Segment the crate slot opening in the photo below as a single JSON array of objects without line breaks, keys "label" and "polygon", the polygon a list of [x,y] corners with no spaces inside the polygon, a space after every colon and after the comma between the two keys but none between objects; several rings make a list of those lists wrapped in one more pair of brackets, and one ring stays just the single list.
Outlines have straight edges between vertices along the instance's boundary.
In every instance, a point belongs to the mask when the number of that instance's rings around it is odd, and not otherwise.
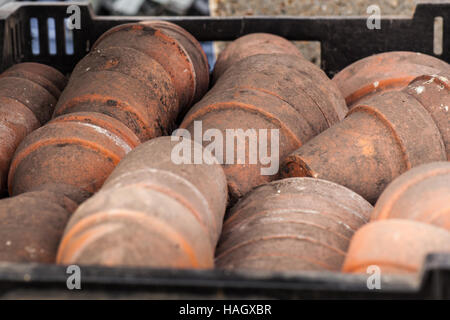
[{"label": "crate slot opening", "polygon": [[439,16],[434,18],[434,34],[433,51],[435,55],[442,55],[443,51],[443,42],[444,36],[443,38],[444,26],[444,20],[442,16]]},{"label": "crate slot opening", "polygon": [[64,29],[65,47],[65,51],[66,55],[73,55],[74,53],[74,48],[73,33],[72,29],[69,25],[69,18],[65,18],[64,21]]},{"label": "crate slot opening", "polygon": [[38,20],[36,17],[32,17],[31,19],[30,17],[30,34],[31,38],[32,54],[36,56],[40,54],[40,50],[39,33],[39,27]]},{"label": "crate slot opening", "polygon": [[57,53],[56,33],[56,30],[55,19],[51,17],[50,17],[48,19],[47,17],[47,22],[48,42],[48,46],[49,54],[52,55],[56,55]]}]

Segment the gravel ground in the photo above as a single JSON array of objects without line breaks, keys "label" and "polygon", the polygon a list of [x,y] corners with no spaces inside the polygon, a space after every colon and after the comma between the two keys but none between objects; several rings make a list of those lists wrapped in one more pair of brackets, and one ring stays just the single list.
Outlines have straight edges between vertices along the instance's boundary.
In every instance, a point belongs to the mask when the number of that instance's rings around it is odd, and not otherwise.
[{"label": "gravel ground", "polygon": [[[366,11],[368,6],[375,4],[380,7],[382,15],[404,15],[411,16],[417,3],[425,1],[422,0],[210,0],[212,15],[217,16],[222,16],[263,15],[295,15],[312,16],[343,15],[347,16],[356,15],[367,15]],[[299,42],[298,45],[304,55],[311,61],[318,64],[320,60],[320,53],[318,44],[303,42]],[[218,43],[217,46],[218,51],[222,50],[225,45],[224,43]],[[426,2],[433,2],[433,0],[427,0]],[[441,0],[434,0],[435,3]]]}]

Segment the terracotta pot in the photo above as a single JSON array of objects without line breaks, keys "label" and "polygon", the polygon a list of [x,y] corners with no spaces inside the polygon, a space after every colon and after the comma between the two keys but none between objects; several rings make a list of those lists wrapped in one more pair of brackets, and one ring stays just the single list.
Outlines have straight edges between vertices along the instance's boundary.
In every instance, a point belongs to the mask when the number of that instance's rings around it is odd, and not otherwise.
[{"label": "terracotta pot", "polygon": [[176,40],[181,46],[192,64],[195,77],[195,91],[193,100],[187,105],[189,106],[202,98],[209,88],[210,70],[207,57],[201,45],[189,32],[175,24],[160,20],[160,21],[155,20],[153,21],[142,21],[141,24],[152,27],[161,31],[167,36]]},{"label": "terracotta pot", "polygon": [[124,24],[113,28],[104,33],[96,42],[93,46],[93,51],[100,50],[111,47],[126,47],[138,50],[147,55],[159,63],[170,76],[177,93],[181,108],[191,105],[194,100],[197,99],[205,93],[208,87],[209,77],[205,77],[210,73],[205,55],[197,41],[184,30],[170,23],[157,21],[159,22],[146,22],[138,24]]},{"label": "terracotta pot", "polygon": [[55,263],[57,248],[65,226],[69,218],[71,210],[76,209],[76,203],[69,198],[60,194],[49,191],[33,191],[15,197],[4,199],[0,201],[0,261],[28,263],[32,262],[49,263]]},{"label": "terracotta pot", "polygon": [[158,136],[170,133],[174,126],[174,122],[179,111],[178,101],[176,97],[176,93],[169,76],[160,64],[150,57],[136,50],[124,47],[113,47],[94,50],[78,63],[71,77],[67,88],[62,95],[55,110],[55,116],[81,111],[98,112],[111,116],[126,125],[143,141]]},{"label": "terracotta pot", "polygon": [[331,270],[340,270],[351,238],[354,232],[368,221],[372,206],[365,200],[348,189],[333,183],[319,179],[301,178],[291,178],[273,182],[256,188],[241,200],[232,208],[225,221],[223,231],[216,254],[216,263],[219,268],[228,269],[254,269],[270,271]]},{"label": "terracotta pot", "polygon": [[36,129],[42,124],[49,120],[54,105],[60,94],[60,90],[65,86],[65,77],[56,70],[50,67],[41,64],[33,63],[23,63],[15,65],[3,72],[0,76],[0,193],[6,193],[7,178],[10,162],[17,147],[27,134]]},{"label": "terracotta pot", "polygon": [[[170,133],[179,112],[195,99],[202,95],[208,86],[208,67],[205,56],[196,40],[181,28],[164,22],[154,22],[152,27],[142,24],[130,24],[118,27],[105,33],[96,43],[92,52],[77,65],[66,88],[62,94],[51,122],[27,136],[18,148],[12,161],[8,179],[10,195],[27,194],[39,187],[42,191],[57,190],[63,186],[70,186],[73,198],[85,198],[97,191],[121,159],[142,141]],[[0,78],[0,92],[6,92],[5,97],[17,94],[26,103],[31,102],[29,106],[41,122],[45,117],[49,118],[53,110],[49,108],[43,111],[31,107],[40,103],[51,107],[55,105],[56,99],[50,92],[55,93],[62,88],[57,85],[51,86],[48,78],[40,74],[17,88],[16,77],[18,70],[13,70],[11,78]],[[64,223],[54,224],[53,219],[66,220],[61,212],[59,217],[55,215],[43,216],[43,220],[54,226],[59,232],[49,233],[47,241],[53,244],[58,242]],[[29,216],[21,216],[25,224],[32,223],[26,219],[33,219],[34,211]],[[67,194],[52,191],[60,201]],[[202,256],[198,263],[203,266],[208,256]],[[49,257],[36,257],[37,261],[47,261]],[[27,95],[32,89],[38,92],[33,96]],[[178,204],[174,199],[171,208],[177,208]],[[7,259],[15,260],[10,251]],[[12,217],[7,217],[4,223],[8,224]],[[20,197],[11,199],[13,205]],[[46,87],[38,85],[37,81],[44,83]],[[71,206],[68,215],[76,208]],[[17,251],[17,258],[22,254]]]},{"label": "terracotta pot", "polygon": [[434,253],[446,253],[450,252],[450,233],[443,229],[428,224],[412,221],[396,219],[380,221],[370,223],[358,230],[352,239],[343,268],[343,272],[356,273],[366,273],[369,266],[376,266],[380,268],[381,274],[405,274],[416,273],[420,271],[427,254]]},{"label": "terracotta pot", "polygon": [[[111,266],[139,266],[165,268],[212,268],[214,251],[220,232],[227,199],[225,176],[221,167],[210,154],[208,159],[213,164],[174,164],[172,154],[177,144],[168,137],[160,137],[143,144],[134,150],[118,165],[99,192],[80,206],[71,218],[59,248],[58,262],[65,264],[91,264]],[[200,145],[196,145],[200,151],[204,152]]]},{"label": "terracotta pot", "polygon": [[42,81],[42,77],[43,78],[50,82],[54,86],[56,86],[59,91],[62,92],[67,84],[67,79],[61,72],[50,66],[38,63],[28,62],[24,62],[22,63],[16,64],[7,69],[2,75],[2,76],[8,73],[13,74],[15,73],[20,74],[22,73],[33,77],[33,81],[40,83],[45,86],[46,81]]},{"label": "terracotta pot", "polygon": [[372,220],[397,219],[409,219],[431,224],[450,230],[450,162],[436,162],[417,167],[405,173],[391,183],[382,194],[377,202],[374,210],[372,214]]},{"label": "terracotta pot", "polygon": [[290,54],[302,57],[301,53],[296,46],[286,39],[273,34],[263,33],[253,33],[241,37],[231,43],[220,53],[215,65],[213,75],[214,82],[230,67],[234,65],[243,59],[250,56],[260,54]]},{"label": "terracotta pot", "polygon": [[407,86],[413,79],[424,74],[431,75],[436,74],[442,71],[450,71],[450,65],[443,61],[428,55],[414,52],[387,52],[368,57],[357,61],[344,69],[334,76],[333,81],[339,88],[344,96],[349,107],[355,105],[363,99],[371,96],[378,92],[383,92],[395,90],[401,90]]},{"label": "terracotta pot", "polygon": [[[195,134],[195,121],[201,121],[201,137],[211,129],[217,131],[224,137],[222,157],[216,154],[226,173],[232,202],[239,198],[255,187],[273,180],[278,176],[278,162],[291,152],[314,136],[340,120],[345,114],[345,104],[338,91],[324,73],[304,59],[291,55],[255,55],[246,58],[228,69],[205,97],[190,110],[181,124],[181,128],[186,128],[191,135]],[[271,167],[271,164],[262,165],[258,159],[252,161],[250,157],[259,155],[250,150],[249,139],[245,140],[250,134],[253,139],[267,139],[267,153],[270,157],[272,145],[279,154],[272,159],[277,163],[273,169],[263,173],[263,168]],[[244,144],[227,145],[225,137],[230,128]],[[241,161],[237,159],[238,152],[242,152]],[[204,146],[210,145],[210,141],[203,141]],[[279,140],[275,135],[274,130],[278,130]]]},{"label": "terracotta pot", "polygon": [[421,76],[412,81],[405,90],[409,94],[416,98],[430,114],[437,126],[441,134],[444,144],[446,148],[447,158],[450,162],[450,79],[450,71],[448,72],[442,72],[438,75],[426,76]]},{"label": "terracotta pot", "polygon": [[352,108],[344,120],[311,140],[285,159],[283,166],[283,176],[308,176],[332,181],[345,186],[358,193],[372,203],[376,201],[381,193],[390,182],[404,172],[418,165],[430,162],[445,160],[446,156],[442,138],[438,129],[432,118],[425,108],[413,96],[401,91],[395,92],[385,92],[366,100],[364,104]]},{"label": "terracotta pot", "polygon": [[98,190],[113,169],[126,154],[139,144],[139,139],[127,127],[117,120],[102,114],[94,112],[90,113],[75,113],[62,116],[54,119],[46,125],[33,132],[25,138],[18,148],[12,161],[9,176],[9,190],[11,195],[17,195],[29,191],[38,186],[48,184],[67,184],[79,188],[81,192],[93,193]]}]

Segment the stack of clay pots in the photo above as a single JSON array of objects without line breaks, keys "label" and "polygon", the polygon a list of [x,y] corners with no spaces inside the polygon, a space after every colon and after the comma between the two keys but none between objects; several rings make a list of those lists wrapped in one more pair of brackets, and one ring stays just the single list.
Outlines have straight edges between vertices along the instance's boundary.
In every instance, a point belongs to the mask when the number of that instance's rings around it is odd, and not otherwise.
[{"label": "stack of clay pots", "polygon": [[416,52],[387,52],[385,53],[377,54],[360,60],[350,65],[334,76],[332,80],[338,87],[341,91],[347,103],[350,108],[367,98],[382,92],[403,90],[413,80],[418,77],[424,75],[434,75],[444,71],[450,71],[449,64],[441,60],[428,55]]},{"label": "stack of clay pots", "polygon": [[[283,177],[303,176],[314,177],[335,182],[345,186],[361,195],[374,204],[381,193],[391,181],[404,172],[418,165],[436,161],[450,160],[450,113],[446,107],[450,105],[449,82],[450,68],[446,63],[424,55],[415,56],[416,61],[421,58],[424,64],[437,60],[441,64],[445,64],[441,71],[434,69],[438,74],[417,77],[401,90],[383,90],[362,98],[358,96],[358,103],[353,105],[344,120],[311,140],[286,158],[283,165]],[[346,93],[351,88],[355,93],[359,90],[352,87],[357,76],[349,77],[345,84],[345,75],[352,72],[343,69],[341,86]],[[363,60],[354,65],[363,65],[360,78],[365,71],[369,79],[374,80],[370,69],[365,70]],[[404,53],[390,53],[382,56],[381,62],[388,57],[409,56]],[[375,56],[368,58],[368,63],[380,58]],[[364,88],[364,81],[359,84]],[[339,73],[335,78],[341,78]]]},{"label": "stack of clay pots", "polygon": [[420,166],[405,173],[389,185],[380,197],[371,216],[371,222],[359,230],[353,237],[347,258],[343,268],[343,272],[366,272],[369,266],[376,265],[385,273],[414,273],[421,270],[426,255],[430,253],[450,253],[450,162],[437,162]]},{"label": "stack of clay pots", "polygon": [[[160,137],[145,143],[136,148],[118,165],[99,192],[80,206],[70,219],[59,248],[58,262],[65,264],[89,264],[113,266],[134,266],[184,268],[212,268],[214,264],[214,250],[221,231],[227,200],[226,179],[222,168],[211,154],[207,160],[210,164],[175,164],[172,157],[172,151],[178,142],[169,137]],[[193,141],[184,141],[189,143],[193,153],[195,148],[202,148],[200,144],[196,147]]]},{"label": "stack of clay pots", "polygon": [[353,233],[368,221],[372,207],[367,201],[347,188],[324,180],[308,178],[291,178],[272,182],[254,189],[233,207],[225,221],[220,242],[216,252],[217,268],[232,269],[278,271],[340,271]]},{"label": "stack of clay pots", "polygon": [[11,160],[17,147],[24,138],[31,132],[47,122],[50,119],[57,101],[66,84],[66,78],[57,70],[45,65],[34,63],[22,63],[13,66],[5,71],[0,76],[0,195],[6,194],[8,172]]},{"label": "stack of clay pots", "polygon": [[[8,215],[0,225],[0,243],[10,243],[0,251],[6,261],[29,261],[54,262],[58,244],[70,213],[83,201],[99,189],[115,167],[124,156],[143,141],[170,133],[177,117],[193,102],[203,95],[208,86],[208,64],[205,55],[197,41],[184,30],[172,24],[163,22],[121,25],[106,32],[94,45],[91,52],[75,67],[68,84],[57,103],[52,121],[27,136],[18,148],[12,161],[8,177],[10,195],[19,197],[9,199],[0,206],[12,207],[20,214]],[[36,189],[46,194],[49,206],[38,206],[34,196]],[[20,252],[25,247],[33,247],[33,251],[46,253],[24,256]],[[60,214],[50,206],[62,205]],[[5,230],[17,229],[22,232],[9,233]],[[44,228],[31,227],[34,225],[48,225]],[[23,238],[24,232],[33,236]],[[47,105],[56,103],[55,97]],[[75,205],[64,205],[68,201]]]},{"label": "stack of clay pots", "polygon": [[[376,265],[385,273],[407,273],[419,271],[426,255],[435,252],[450,252],[450,235],[447,231],[450,217],[450,189],[449,162],[431,163],[449,159],[449,146],[450,114],[446,106],[450,106],[449,81],[449,66],[444,62],[425,55],[403,52],[392,52],[364,59],[344,70],[333,79],[348,101],[350,110],[345,119],[306,143],[285,159],[282,170],[285,177],[312,177],[283,179],[254,189],[231,209],[224,224],[224,229],[216,254],[217,267],[236,270],[242,269],[275,271],[328,270],[366,273],[369,266]],[[357,194],[376,205],[375,210]],[[364,226],[370,216],[377,221]],[[387,185],[405,171],[405,175],[397,179],[386,189]]]},{"label": "stack of clay pots", "polygon": [[[278,177],[278,171],[263,173],[262,169],[268,168],[259,161],[250,164],[251,157],[257,155],[258,151],[250,150],[250,143],[245,139],[268,139],[266,149],[278,151],[276,159],[282,159],[316,135],[338,122],[345,116],[347,110],[344,100],[337,87],[318,67],[305,60],[291,43],[277,36],[265,34],[253,34],[243,37],[229,45],[219,57],[214,72],[216,81],[214,86],[201,101],[190,110],[182,122],[181,127],[188,130],[191,136],[197,135],[203,137],[203,141],[196,141],[207,146],[211,139],[208,134],[212,130],[218,131],[225,137],[230,130],[235,130],[237,142],[244,141],[246,153],[239,157],[240,148],[233,138],[219,146],[220,150],[214,154],[223,165],[228,183],[231,201],[235,201],[257,186],[272,181]],[[279,140],[272,135],[278,132]]]},{"label": "stack of clay pots", "polygon": [[31,63],[17,65],[0,74],[0,191],[7,188],[11,197],[0,201],[0,261],[58,263],[63,264],[190,269],[254,270],[274,272],[323,271],[362,273],[375,264],[385,273],[414,273],[420,270],[426,255],[435,252],[450,252],[450,161],[450,68],[447,63],[426,55],[409,52],[389,52],[362,59],[343,70],[331,80],[316,66],[306,60],[292,43],[278,36],[267,34],[251,34],[235,40],[220,54],[212,75],[214,86],[209,90],[209,65],[200,44],[180,26],[162,20],[120,25],[107,31],[93,44],[91,52],[76,65],[66,86],[64,75],[49,67]]}]

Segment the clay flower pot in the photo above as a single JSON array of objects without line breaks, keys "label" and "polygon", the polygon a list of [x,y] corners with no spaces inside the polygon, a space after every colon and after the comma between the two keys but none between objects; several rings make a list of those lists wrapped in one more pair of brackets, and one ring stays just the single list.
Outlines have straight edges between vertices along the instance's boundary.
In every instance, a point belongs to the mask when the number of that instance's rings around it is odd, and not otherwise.
[{"label": "clay flower pot", "polygon": [[[209,145],[211,140],[203,137],[212,131],[218,132],[219,138],[223,143],[216,148],[222,152],[215,152],[226,173],[232,203],[255,187],[278,178],[278,162],[307,141],[343,118],[347,110],[339,91],[320,69],[297,55],[277,54],[260,54],[247,57],[229,67],[206,96],[189,111],[180,127],[187,130],[191,136],[199,136],[205,147]],[[261,162],[261,151],[269,157],[269,164]],[[230,133],[236,135],[236,144],[232,138],[227,142],[227,137]],[[251,150],[251,144],[256,142],[260,151]],[[196,129],[196,122],[202,126]],[[266,145],[257,141],[266,141]],[[219,158],[218,153],[224,155]],[[255,156],[260,158],[255,160]]]},{"label": "clay flower pot", "polygon": [[429,162],[446,160],[446,154],[442,136],[432,117],[426,109],[414,96],[402,91],[384,92],[365,100],[363,104],[353,107],[344,120],[311,140],[286,158],[283,165],[283,175],[288,177],[297,176],[308,176],[332,181],[345,186],[361,195],[369,201],[374,204],[381,193],[391,181],[404,172],[416,166]]},{"label": "clay flower pot", "polygon": [[[70,188],[70,198],[85,199],[100,189],[104,182],[115,167],[131,150],[145,140],[170,133],[180,112],[203,94],[208,86],[208,68],[205,56],[196,40],[181,28],[166,22],[154,22],[150,24],[127,24],[107,31],[96,43],[91,53],[78,63],[55,109],[54,119],[25,138],[19,146],[11,163],[8,179],[10,195],[21,195],[12,199],[9,205],[34,210],[31,202],[22,207],[20,201],[38,188],[43,192],[51,192],[52,196],[49,207],[69,196],[65,187]],[[39,223],[43,225],[47,223],[55,230],[48,233],[47,242],[53,244],[46,247],[47,256],[28,257],[33,261],[49,262],[56,254],[56,248],[68,217],[78,206],[74,205],[47,215],[44,209]],[[40,94],[35,99],[54,106],[57,100],[49,94]],[[34,211],[28,215],[24,214],[19,217],[25,226],[31,226],[35,215]],[[18,251],[9,251],[5,259],[22,259],[23,255]],[[6,225],[16,225],[18,220],[10,215],[2,222]],[[50,116],[53,110],[48,110],[36,116]],[[56,85],[52,87],[45,83],[54,92],[61,87]],[[4,82],[0,76],[0,92]],[[4,87],[13,90],[7,82]],[[48,79],[43,76],[35,80]],[[31,82],[29,89],[35,85]],[[49,92],[43,89],[38,92]],[[59,218],[56,212],[61,212]],[[177,207],[177,203],[170,206]]]},{"label": "clay flower pot", "polygon": [[65,226],[71,214],[76,208],[79,203],[86,199],[86,195],[80,195],[77,190],[68,185],[63,185],[59,184],[36,189],[18,196],[0,200],[0,261],[27,263],[33,262],[40,263],[55,263],[57,249]]},{"label": "clay flower pot", "polygon": [[137,137],[127,127],[117,120],[102,114],[93,112],[91,113],[74,113],[56,118],[26,137],[17,150],[11,165],[9,176],[9,190],[11,195],[17,195],[28,191],[40,185],[55,183],[69,184],[79,188],[81,192],[93,193],[98,190],[113,169],[125,155],[140,143]]},{"label": "clay flower pot", "polygon": [[253,33],[241,37],[229,44],[219,55],[214,68],[213,76],[214,82],[229,68],[245,58],[253,55],[264,54],[289,54],[301,57],[303,56],[296,46],[286,39],[272,34],[264,33]]},{"label": "clay flower pot", "polygon": [[361,101],[377,93],[382,92],[401,90],[405,88],[412,80],[419,76],[437,74],[443,71],[450,72],[450,65],[444,61],[425,54],[413,52],[403,52],[388,52],[374,55],[357,61],[344,69],[334,76],[333,81],[340,89],[349,107],[356,105]]},{"label": "clay flower pot", "polygon": [[405,91],[419,101],[425,109],[429,112],[440,132],[446,149],[447,156],[447,160],[450,161],[450,71],[432,75],[425,75],[417,78],[409,84]]},{"label": "clay flower pot", "polygon": [[174,88],[175,88],[181,109],[187,107],[204,95],[209,85],[209,69],[206,56],[198,42],[188,33],[183,29],[171,23],[159,21],[153,22],[142,22],[138,24],[124,24],[113,28],[104,33],[96,42],[93,46],[92,51],[101,50],[111,47],[127,47],[141,52],[156,61],[167,73],[170,77]]},{"label": "clay flower pot", "polygon": [[450,162],[436,162],[417,167],[405,173],[393,181],[382,194],[377,202],[374,210],[371,216],[371,220],[400,219],[407,219],[414,220],[430,224],[450,230]]},{"label": "clay flower pot", "polygon": [[227,197],[225,176],[221,167],[211,155],[211,164],[175,164],[172,160],[172,153],[177,142],[171,141],[171,137],[160,137],[143,144],[128,154],[113,172],[99,192],[80,206],[70,219],[59,248],[58,263],[69,264],[92,264],[110,266],[139,266],[165,268],[212,268],[214,251],[221,229]]},{"label": "clay flower pot", "polygon": [[351,238],[355,232],[368,221],[372,206],[361,197],[348,189],[333,183],[318,179],[304,178],[292,178],[272,182],[256,188],[236,204],[228,214],[216,254],[216,263],[218,268],[233,270],[299,271],[308,270],[340,270]]},{"label": "clay flower pot", "polygon": [[369,223],[358,230],[352,239],[345,262],[342,268],[343,272],[356,273],[366,273],[369,266],[376,266],[380,268],[381,274],[407,274],[416,273],[420,271],[424,262],[426,255],[432,253],[450,253],[450,233],[444,229],[427,224],[409,220],[391,219]]},{"label": "clay flower pot", "polygon": [[66,83],[65,77],[58,71],[48,66],[35,63],[23,63],[12,66],[0,75],[0,193],[6,193],[7,183],[7,177],[10,163],[16,149],[25,136],[45,123],[49,120],[57,100]]}]

